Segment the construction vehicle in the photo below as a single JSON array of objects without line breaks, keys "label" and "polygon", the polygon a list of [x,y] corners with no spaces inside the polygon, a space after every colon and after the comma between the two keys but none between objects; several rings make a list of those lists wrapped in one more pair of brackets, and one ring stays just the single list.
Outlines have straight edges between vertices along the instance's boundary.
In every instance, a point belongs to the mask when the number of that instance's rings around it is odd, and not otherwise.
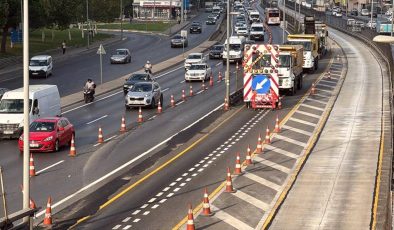
[{"label": "construction vehicle", "polygon": [[298,88],[298,90],[302,89],[303,81],[303,46],[299,45],[280,45],[279,48],[280,53],[279,56],[278,74],[279,80],[279,88],[280,92],[288,93],[293,96]]},{"label": "construction vehicle", "polygon": [[323,56],[327,53],[328,39],[328,28],[325,23],[324,23],[321,21],[315,21],[315,32],[318,37],[319,43],[319,48],[318,53],[321,55],[319,56]]},{"label": "construction vehicle", "polygon": [[265,44],[263,45],[255,44],[245,50],[243,64],[244,68],[244,90],[243,88],[244,101],[247,107],[255,109],[264,108],[269,108],[274,109],[278,107],[279,98],[278,75],[278,71],[280,50],[278,45],[273,45]]},{"label": "construction vehicle", "polygon": [[319,58],[318,47],[318,38],[316,34],[289,34],[287,38],[288,42],[285,44],[292,45],[302,45],[304,49],[303,54],[304,63],[303,64],[303,68],[304,72],[312,72],[318,69],[318,62]]}]

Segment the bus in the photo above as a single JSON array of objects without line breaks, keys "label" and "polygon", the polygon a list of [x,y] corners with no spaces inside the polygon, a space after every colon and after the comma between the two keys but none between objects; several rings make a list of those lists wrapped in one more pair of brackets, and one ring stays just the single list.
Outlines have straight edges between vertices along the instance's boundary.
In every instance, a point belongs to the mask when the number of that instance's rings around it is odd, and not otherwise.
[{"label": "bus", "polygon": [[265,19],[267,24],[270,25],[280,25],[280,12],[278,8],[266,8],[265,13]]}]

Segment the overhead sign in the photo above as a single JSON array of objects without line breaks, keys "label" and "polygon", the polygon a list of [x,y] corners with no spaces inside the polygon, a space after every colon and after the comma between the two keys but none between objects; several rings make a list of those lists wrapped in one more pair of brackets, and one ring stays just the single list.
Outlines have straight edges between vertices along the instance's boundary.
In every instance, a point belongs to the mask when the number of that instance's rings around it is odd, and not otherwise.
[{"label": "overhead sign", "polygon": [[269,75],[255,75],[252,81],[252,89],[258,93],[259,94],[265,94],[269,92],[271,85],[270,80],[268,76]]},{"label": "overhead sign", "polygon": [[102,44],[100,44],[100,46],[97,51],[98,52],[96,53],[101,55],[102,54],[106,54],[106,52]]}]

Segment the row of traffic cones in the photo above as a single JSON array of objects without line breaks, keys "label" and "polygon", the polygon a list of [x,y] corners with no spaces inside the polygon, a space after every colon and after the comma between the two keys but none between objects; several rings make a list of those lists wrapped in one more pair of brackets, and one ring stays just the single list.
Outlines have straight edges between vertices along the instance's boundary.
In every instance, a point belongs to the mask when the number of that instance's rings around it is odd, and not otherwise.
[{"label": "row of traffic cones", "polygon": [[[52,213],[51,206],[52,202],[51,197],[49,197],[47,202],[45,216],[44,215],[44,220],[43,222],[44,226],[48,226],[52,225]],[[30,197],[29,200],[29,205],[30,209],[39,209],[36,204],[34,200]],[[23,185],[20,185],[22,193],[24,192],[23,187]]]}]

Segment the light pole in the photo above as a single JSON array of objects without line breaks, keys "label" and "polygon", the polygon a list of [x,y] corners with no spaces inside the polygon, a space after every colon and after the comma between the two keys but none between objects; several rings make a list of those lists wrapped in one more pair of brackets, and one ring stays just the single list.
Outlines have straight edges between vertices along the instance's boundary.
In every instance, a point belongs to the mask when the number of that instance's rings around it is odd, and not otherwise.
[{"label": "light pole", "polygon": [[[29,170],[29,155],[30,151],[29,140],[29,127],[30,123],[29,112],[29,68],[28,70],[29,62],[29,16],[28,12],[29,6],[29,0],[24,0],[23,5],[23,52],[23,88],[24,98],[23,103],[24,111],[23,142],[23,209],[28,209],[30,205],[29,204],[30,193]],[[30,217],[24,217],[23,222],[29,225],[32,223]]]},{"label": "light pole", "polygon": [[181,0],[181,16],[180,14],[181,18],[181,23],[183,23],[184,19],[183,14],[184,16],[184,0]]},{"label": "light pole", "polygon": [[373,14],[373,6],[374,0],[371,0],[371,10],[370,15],[371,13],[371,20],[370,18],[371,24],[371,28],[372,30],[372,26]]},{"label": "light pole", "polygon": [[120,23],[121,27],[121,31],[120,40],[124,39],[123,38],[123,2],[124,1],[120,0],[120,13],[121,25]]},{"label": "light pole", "polygon": [[229,50],[230,48],[229,44],[230,28],[230,0],[227,0],[227,27],[226,42],[227,40],[226,47],[227,54],[226,67],[225,81],[226,83],[226,93],[225,97],[228,104],[229,104],[230,84],[230,61],[229,63],[230,54]]},{"label": "light pole", "polygon": [[89,12],[88,8],[89,4],[88,6],[88,0],[86,0],[86,12],[87,28],[87,49],[89,49],[90,37],[90,30],[88,12]]},{"label": "light pole", "polygon": [[393,36],[393,25],[394,17],[393,19],[394,15],[394,8],[392,8],[391,13],[391,36]]},{"label": "light pole", "polygon": [[286,43],[285,42],[285,37],[286,21],[286,0],[283,0],[283,22],[284,22],[282,34],[282,44]]}]

